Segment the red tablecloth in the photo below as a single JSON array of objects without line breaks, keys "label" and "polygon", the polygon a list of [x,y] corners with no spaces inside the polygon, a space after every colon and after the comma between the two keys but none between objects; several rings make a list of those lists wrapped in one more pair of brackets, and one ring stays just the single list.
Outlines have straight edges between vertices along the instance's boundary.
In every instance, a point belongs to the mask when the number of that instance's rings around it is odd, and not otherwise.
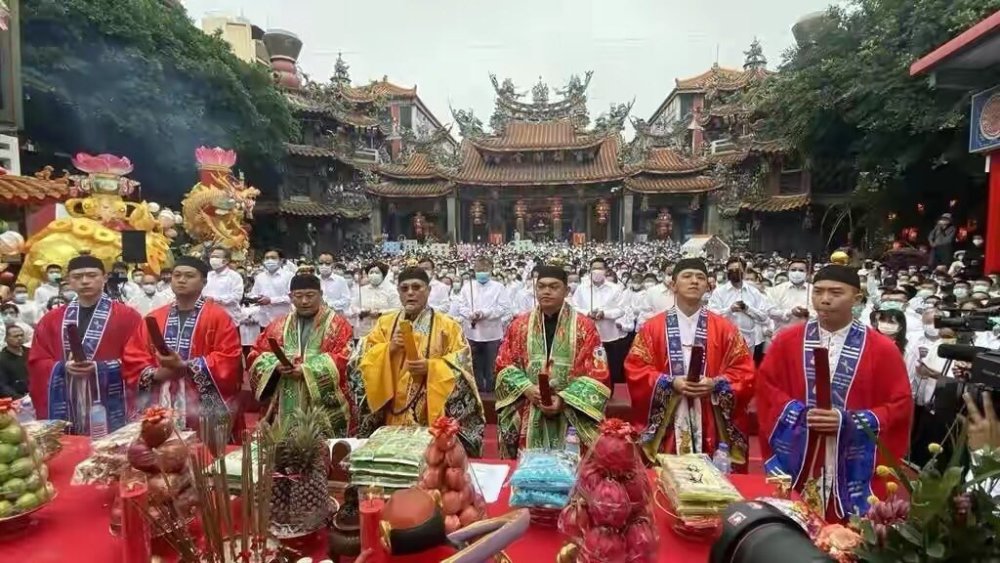
[{"label": "red tablecloth", "polygon": [[[57,490],[57,499],[33,515],[30,526],[20,532],[0,536],[0,561],[43,563],[62,563],[69,560],[79,563],[113,563],[121,560],[119,541],[109,533],[109,507],[114,493],[110,489],[91,486],[70,486],[73,469],[89,452],[89,443],[86,439],[68,437],[63,440],[65,447],[49,464],[50,478]],[[564,540],[556,529],[532,527],[526,535],[507,550],[514,562],[553,561]],[[658,511],[657,517],[660,537],[659,562],[681,562],[706,561],[709,544],[681,539],[666,526],[666,515]],[[773,492],[760,475],[734,475],[732,481],[748,499]],[[303,546],[315,560],[324,559],[325,537],[321,537]],[[509,511],[507,504],[509,489],[505,487],[498,502],[489,506],[491,517]]]}]

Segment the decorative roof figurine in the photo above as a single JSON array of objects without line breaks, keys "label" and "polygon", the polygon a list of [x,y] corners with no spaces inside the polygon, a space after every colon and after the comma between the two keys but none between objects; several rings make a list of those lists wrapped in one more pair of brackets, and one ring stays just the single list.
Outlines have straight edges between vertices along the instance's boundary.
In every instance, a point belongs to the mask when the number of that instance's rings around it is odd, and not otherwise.
[{"label": "decorative roof figurine", "polygon": [[549,101],[549,88],[547,84],[543,82],[540,75],[539,81],[532,89],[532,97],[533,103],[540,105],[547,104]]},{"label": "decorative roof figurine", "polygon": [[761,45],[758,39],[755,37],[748,50],[744,52],[745,56],[745,61],[743,66],[744,70],[767,69],[767,60],[765,56]]},{"label": "decorative roof figurine", "polygon": [[334,68],[334,74],[331,79],[332,82],[338,85],[345,86],[350,86],[349,65],[343,60],[342,53],[338,52],[338,56]]}]

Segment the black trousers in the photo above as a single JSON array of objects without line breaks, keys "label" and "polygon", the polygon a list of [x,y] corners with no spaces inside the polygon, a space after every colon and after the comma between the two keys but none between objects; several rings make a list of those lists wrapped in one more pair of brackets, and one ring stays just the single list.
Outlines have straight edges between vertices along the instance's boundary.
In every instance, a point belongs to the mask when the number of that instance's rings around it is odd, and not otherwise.
[{"label": "black trousers", "polygon": [[470,340],[469,342],[472,354],[474,374],[477,386],[480,393],[486,392],[494,393],[495,389],[495,376],[494,372],[496,359],[501,341],[495,341],[479,342]]},{"label": "black trousers", "polygon": [[616,384],[625,382],[624,373],[624,362],[629,350],[630,343],[628,337],[624,337],[620,339],[602,343],[607,356],[609,374],[611,379],[612,387]]}]

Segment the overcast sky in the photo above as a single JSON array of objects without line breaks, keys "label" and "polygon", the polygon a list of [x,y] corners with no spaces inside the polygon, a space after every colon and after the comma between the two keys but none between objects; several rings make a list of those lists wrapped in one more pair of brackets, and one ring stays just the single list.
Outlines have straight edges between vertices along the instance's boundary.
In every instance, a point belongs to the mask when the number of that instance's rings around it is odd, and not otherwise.
[{"label": "overcast sky", "polygon": [[331,74],[338,52],[343,52],[355,84],[387,76],[391,81],[404,86],[417,85],[420,97],[442,123],[452,123],[449,107],[472,109],[485,124],[492,112],[494,95],[487,74],[512,78],[520,90],[527,92],[540,76],[551,86],[562,86],[571,74],[594,70],[588,106],[593,119],[614,103],[636,99],[632,114],[647,120],[674,85],[674,79],[700,74],[718,60],[721,66],[741,67],[745,51],[755,36],[761,40],[772,69],[780,62],[782,52],[794,42],[790,27],[804,14],[824,9],[832,0],[556,0],[350,0],[183,0],[192,18],[198,22],[208,13],[240,14],[264,29],[279,28],[294,32],[305,42],[299,64],[313,79],[326,80]]}]

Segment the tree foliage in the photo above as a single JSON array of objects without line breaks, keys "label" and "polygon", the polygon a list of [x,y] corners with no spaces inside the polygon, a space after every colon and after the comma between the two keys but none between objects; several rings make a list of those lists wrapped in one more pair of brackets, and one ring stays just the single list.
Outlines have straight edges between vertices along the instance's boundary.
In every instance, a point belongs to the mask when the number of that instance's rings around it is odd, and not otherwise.
[{"label": "tree foliage", "polygon": [[137,168],[132,176],[143,183],[145,197],[175,204],[195,181],[194,149],[201,144],[233,148],[239,153],[239,167],[247,172],[249,179],[266,187],[273,185],[276,167],[284,153],[283,142],[293,135],[296,125],[281,93],[274,87],[269,70],[240,61],[220,37],[207,35],[192,24],[182,7],[159,0],[34,0],[22,3],[23,70],[25,94],[25,126],[27,136],[44,147],[63,152],[109,152],[130,157]]},{"label": "tree foliage", "polygon": [[812,161],[843,161],[893,195],[881,199],[895,204],[912,203],[913,210],[900,209],[900,221],[918,221],[914,203],[924,201],[928,216],[945,209],[954,197],[969,206],[980,194],[982,183],[982,158],[967,155],[968,95],[934,90],[925,77],[910,77],[909,65],[999,8],[1000,0],[850,0],[846,4],[829,8],[825,18],[812,22],[809,40],[786,51],[779,73],[750,93],[750,99],[766,118],[764,134],[787,139]]}]

